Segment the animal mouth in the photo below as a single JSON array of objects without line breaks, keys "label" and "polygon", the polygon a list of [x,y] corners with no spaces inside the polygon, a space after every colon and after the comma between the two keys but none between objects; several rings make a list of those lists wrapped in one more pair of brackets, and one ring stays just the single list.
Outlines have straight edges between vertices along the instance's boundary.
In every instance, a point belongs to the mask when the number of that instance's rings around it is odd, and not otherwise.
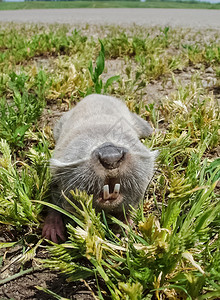
[{"label": "animal mouth", "polygon": [[119,182],[119,179],[115,178],[106,178],[102,191],[99,196],[99,202],[105,203],[110,202],[112,203],[118,200],[119,200],[120,196],[120,190],[121,186]]}]

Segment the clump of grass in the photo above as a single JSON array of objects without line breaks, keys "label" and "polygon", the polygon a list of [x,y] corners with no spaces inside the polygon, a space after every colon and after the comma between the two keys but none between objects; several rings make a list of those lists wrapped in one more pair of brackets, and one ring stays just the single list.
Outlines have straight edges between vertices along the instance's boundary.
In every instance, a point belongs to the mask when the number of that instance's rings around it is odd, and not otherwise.
[{"label": "clump of grass", "polygon": [[185,51],[186,51],[185,55],[186,55],[189,61],[189,63],[194,64],[203,62],[204,63],[209,66],[210,65],[219,65],[220,61],[220,46],[217,44],[210,44],[212,45],[207,44],[202,46],[197,44],[183,44],[182,46]]},{"label": "clump of grass", "polygon": [[53,65],[54,73],[48,72],[48,76],[51,80],[51,86],[48,93],[48,97],[47,97],[49,101],[56,101],[60,103],[63,102],[71,102],[71,100],[75,98],[79,98],[79,90],[83,93],[88,89],[88,85],[92,84],[88,69],[87,67],[89,63],[88,57],[85,56],[78,53],[73,57],[62,56],[62,59],[58,58],[59,59],[54,60]]},{"label": "clump of grass", "polygon": [[188,145],[200,152],[201,157],[205,151],[210,150],[218,145],[219,136],[218,135],[218,128],[219,110],[216,101],[212,95],[207,95],[204,89],[196,77],[192,77],[191,83],[187,86],[178,85],[178,92],[173,94],[172,98],[163,101],[161,107],[161,111],[165,121],[169,123],[169,130],[172,134],[171,140],[183,134],[190,137],[190,144]]},{"label": "clump of grass", "polygon": [[[162,174],[158,175],[155,196],[161,195],[161,198],[165,204],[167,199],[174,199],[167,205],[179,205],[177,200],[186,201],[193,190],[198,187],[197,182],[203,164],[207,165],[205,158],[208,153],[215,150],[219,142],[218,127],[219,111],[218,106],[213,96],[207,95],[205,91],[200,85],[197,79],[193,78],[190,85],[183,87],[180,84],[177,92],[172,94],[172,97],[163,100],[159,109],[159,113],[155,115],[155,109],[153,105],[146,107],[148,114],[150,111],[150,117],[157,128],[158,126],[157,120],[162,120],[166,125],[166,134],[161,133],[151,140],[145,140],[146,145],[160,150],[160,163],[162,167]],[[185,199],[183,196],[185,193]],[[162,213],[163,220],[163,210]]]},{"label": "clump of grass", "polygon": [[4,51],[0,53],[0,67],[5,65],[3,63],[5,60],[7,63],[6,65],[10,67],[10,64],[16,64],[25,60],[29,60],[33,57],[46,55],[47,56],[53,55],[57,56],[63,54],[69,55],[77,52],[82,50],[87,40],[87,37],[83,36],[76,30],[70,33],[68,32],[69,30],[67,26],[57,27],[54,31],[54,28],[48,31],[42,30],[41,34],[37,31],[33,31],[28,28],[28,26],[24,26],[23,31],[18,33],[17,30],[12,27],[2,29],[0,47],[4,49]]},{"label": "clump of grass", "polygon": [[126,56],[133,57],[141,55],[149,55],[157,53],[162,53],[169,43],[169,27],[165,27],[165,28],[160,30],[160,34],[154,37],[152,37],[148,34],[145,33],[145,36],[130,36],[124,32],[118,32],[116,36],[112,37],[110,33],[106,38],[103,39],[103,43],[105,47],[106,51],[106,56],[112,58],[124,57]]},{"label": "clump of grass", "polygon": [[50,154],[47,143],[44,138],[37,138],[42,141],[38,145],[32,148],[27,155],[28,159],[26,162],[20,161],[13,162],[13,161],[9,145],[5,140],[1,139],[0,144],[0,198],[1,202],[0,209],[0,223],[14,225],[18,228],[24,225],[35,226],[39,226],[39,214],[42,209],[41,205],[32,203],[32,200],[41,200],[46,199],[50,180],[50,173],[48,169],[48,159],[50,158]]},{"label": "clump of grass", "polygon": [[30,83],[30,76],[24,73],[18,74],[14,72],[10,74],[8,79],[7,86],[7,90],[5,91],[5,95],[1,97],[0,102],[1,109],[0,114],[0,137],[4,139],[14,148],[23,147],[24,145],[25,134],[30,127],[36,122],[40,115],[45,105],[45,94],[47,87],[47,79],[45,73],[41,71],[35,75],[34,82]]},{"label": "clump of grass", "polygon": [[145,81],[159,78],[160,76],[170,72],[180,67],[181,65],[180,59],[179,55],[173,55],[167,54],[166,50],[170,42],[169,26],[164,28],[165,29],[160,29],[160,33],[152,38],[149,34],[144,37],[139,36],[131,37],[124,33],[120,33],[115,37],[108,37],[102,40],[106,50],[106,56],[112,58],[125,57],[130,58],[134,58],[137,64],[138,72],[144,75]]}]

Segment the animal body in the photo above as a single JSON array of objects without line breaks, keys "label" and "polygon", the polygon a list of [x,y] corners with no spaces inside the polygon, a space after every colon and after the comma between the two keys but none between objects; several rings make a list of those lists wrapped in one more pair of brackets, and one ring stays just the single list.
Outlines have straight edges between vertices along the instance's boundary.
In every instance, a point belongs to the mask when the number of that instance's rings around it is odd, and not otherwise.
[{"label": "animal body", "polygon": [[[53,177],[51,190],[52,194],[52,202],[61,206],[64,201],[62,191],[68,196],[70,190],[78,189],[86,191],[89,194],[93,194],[93,206],[98,211],[102,210],[119,218],[123,218],[124,212],[128,212],[130,205],[136,208],[144,194],[147,187],[152,178],[154,171],[154,163],[156,155],[156,151],[151,151],[141,143],[140,138],[144,138],[148,136],[152,133],[152,129],[148,122],[128,110],[127,106],[120,100],[113,97],[93,94],[86,97],[71,110],[64,114],[54,128],[54,136],[56,143],[55,149],[50,164],[52,175]],[[61,215],[57,212],[51,209],[49,212],[44,225],[42,235],[52,241],[57,242],[59,237],[61,240],[65,240],[65,230]]]}]

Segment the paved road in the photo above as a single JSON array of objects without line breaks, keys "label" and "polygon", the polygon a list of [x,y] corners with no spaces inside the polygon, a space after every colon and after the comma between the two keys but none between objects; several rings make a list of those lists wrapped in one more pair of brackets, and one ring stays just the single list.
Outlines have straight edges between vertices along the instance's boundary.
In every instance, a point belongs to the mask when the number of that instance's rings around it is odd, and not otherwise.
[{"label": "paved road", "polygon": [[135,23],[139,25],[143,25],[152,26],[156,25],[163,26],[175,26],[199,28],[220,28],[220,10],[208,10],[186,9],[163,9],[127,8],[110,8],[106,9],[104,8],[96,9],[98,8],[90,9],[85,8],[81,9],[46,9],[24,10],[4,11],[0,11],[0,21],[18,22],[51,23],[58,23],[81,24],[85,23],[94,24],[108,24],[127,25]]}]

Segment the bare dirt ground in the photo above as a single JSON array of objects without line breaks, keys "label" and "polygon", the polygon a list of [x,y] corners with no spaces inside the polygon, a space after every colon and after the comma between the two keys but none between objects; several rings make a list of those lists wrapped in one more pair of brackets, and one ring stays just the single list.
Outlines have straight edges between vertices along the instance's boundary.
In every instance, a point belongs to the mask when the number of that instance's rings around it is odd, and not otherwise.
[{"label": "bare dirt ground", "polygon": [[181,27],[204,28],[220,28],[220,10],[186,9],[168,9],[128,8],[99,8],[90,9],[84,8],[80,9],[44,9],[0,11],[0,21],[2,22],[47,23],[56,23],[81,24],[98,24],[96,25],[111,24],[121,25],[124,24],[131,25],[134,23],[138,25],[153,26],[170,26]]}]

